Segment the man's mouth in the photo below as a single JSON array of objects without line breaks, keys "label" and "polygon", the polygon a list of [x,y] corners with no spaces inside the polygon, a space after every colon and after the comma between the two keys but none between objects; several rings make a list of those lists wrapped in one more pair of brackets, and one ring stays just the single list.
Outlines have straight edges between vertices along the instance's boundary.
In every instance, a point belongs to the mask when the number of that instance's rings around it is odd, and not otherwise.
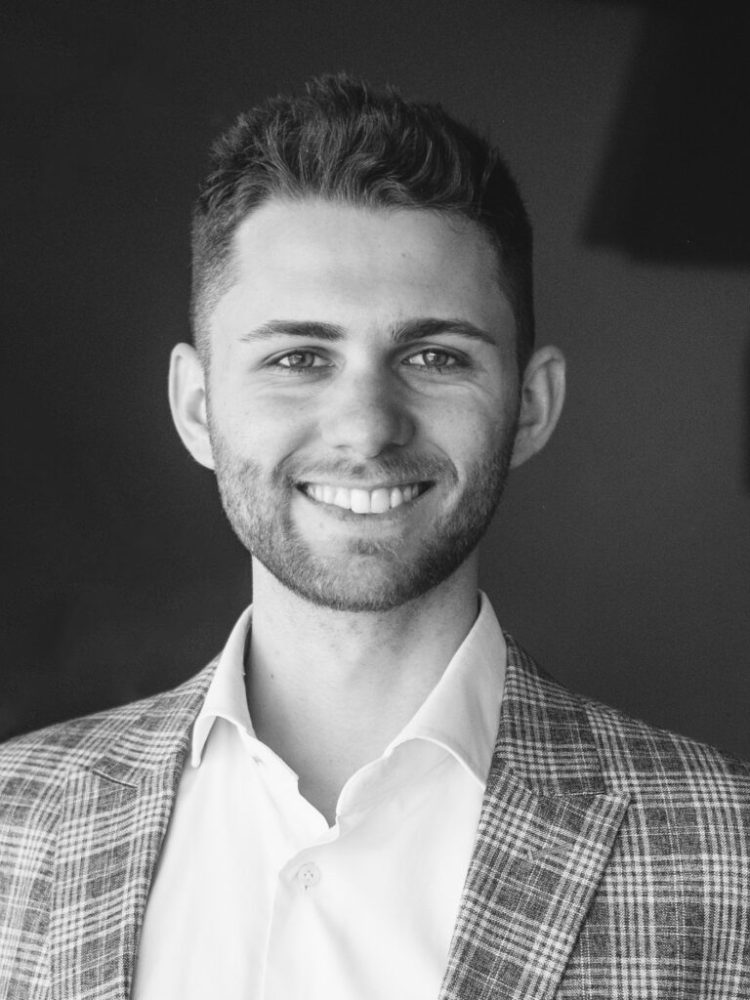
[{"label": "man's mouth", "polygon": [[318,483],[302,483],[299,488],[307,496],[317,502],[330,505],[359,514],[384,514],[416,499],[424,493],[432,484],[428,482],[415,483],[371,488],[350,488],[334,485]]}]

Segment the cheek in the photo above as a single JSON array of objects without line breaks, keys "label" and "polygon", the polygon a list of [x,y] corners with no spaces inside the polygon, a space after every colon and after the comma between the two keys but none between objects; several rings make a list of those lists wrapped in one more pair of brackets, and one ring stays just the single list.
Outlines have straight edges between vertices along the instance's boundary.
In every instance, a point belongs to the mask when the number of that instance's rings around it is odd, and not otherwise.
[{"label": "cheek", "polygon": [[315,424],[307,408],[297,400],[275,396],[254,388],[249,388],[243,391],[227,393],[218,397],[221,401],[213,413],[213,423],[234,453],[259,461],[276,462],[302,445],[313,432]]},{"label": "cheek", "polygon": [[425,436],[446,453],[458,468],[475,465],[496,452],[498,447],[512,431],[516,413],[512,406],[504,405],[501,399],[483,401],[478,405],[476,400],[465,399],[433,408],[423,416]]}]

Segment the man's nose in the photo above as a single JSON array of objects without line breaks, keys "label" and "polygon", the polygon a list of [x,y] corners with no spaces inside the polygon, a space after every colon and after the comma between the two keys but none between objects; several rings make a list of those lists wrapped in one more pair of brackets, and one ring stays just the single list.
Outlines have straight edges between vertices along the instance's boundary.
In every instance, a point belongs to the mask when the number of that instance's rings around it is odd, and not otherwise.
[{"label": "man's nose", "polygon": [[407,445],[414,433],[414,423],[404,397],[404,389],[395,374],[388,372],[379,373],[363,372],[358,374],[342,375],[326,395],[320,420],[321,436],[329,447],[348,451],[358,458],[374,458],[389,447]]}]

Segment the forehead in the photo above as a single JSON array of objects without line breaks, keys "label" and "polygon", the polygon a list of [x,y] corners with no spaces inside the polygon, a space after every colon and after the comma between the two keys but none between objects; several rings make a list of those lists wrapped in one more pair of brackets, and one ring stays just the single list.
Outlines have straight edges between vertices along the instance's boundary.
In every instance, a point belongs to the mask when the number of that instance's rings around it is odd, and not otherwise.
[{"label": "forehead", "polygon": [[510,305],[501,288],[498,255],[486,233],[476,224],[457,214],[419,209],[372,208],[316,199],[293,201],[272,199],[253,211],[239,226],[234,234],[230,284],[214,311],[212,326],[221,328],[274,318],[359,322],[368,320],[373,323],[412,318],[417,314],[452,317],[462,316],[491,330],[500,322],[507,328]]}]

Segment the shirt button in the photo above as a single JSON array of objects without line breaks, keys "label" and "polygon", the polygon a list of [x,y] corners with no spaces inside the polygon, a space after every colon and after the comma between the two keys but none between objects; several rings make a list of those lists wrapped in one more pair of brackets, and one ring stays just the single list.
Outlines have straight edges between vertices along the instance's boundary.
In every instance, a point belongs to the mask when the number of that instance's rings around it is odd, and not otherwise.
[{"label": "shirt button", "polygon": [[296,878],[299,885],[306,891],[312,888],[320,881],[321,875],[320,870],[316,864],[311,862],[303,865],[296,873]]}]

